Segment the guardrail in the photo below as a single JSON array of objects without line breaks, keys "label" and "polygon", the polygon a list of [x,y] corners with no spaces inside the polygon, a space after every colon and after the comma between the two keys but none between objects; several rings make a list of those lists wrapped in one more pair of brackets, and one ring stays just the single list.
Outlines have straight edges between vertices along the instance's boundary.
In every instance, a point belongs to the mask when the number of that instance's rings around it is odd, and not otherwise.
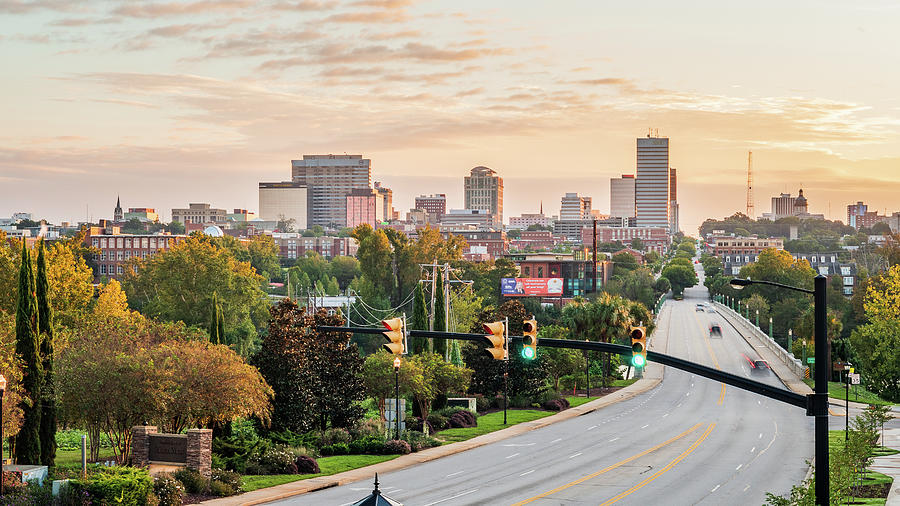
[{"label": "guardrail", "polygon": [[771,351],[800,379],[804,379],[806,366],[802,362],[787,351],[760,329],[741,315],[722,303],[717,302],[713,302],[717,310],[728,318],[742,332],[744,332],[764,344]]}]

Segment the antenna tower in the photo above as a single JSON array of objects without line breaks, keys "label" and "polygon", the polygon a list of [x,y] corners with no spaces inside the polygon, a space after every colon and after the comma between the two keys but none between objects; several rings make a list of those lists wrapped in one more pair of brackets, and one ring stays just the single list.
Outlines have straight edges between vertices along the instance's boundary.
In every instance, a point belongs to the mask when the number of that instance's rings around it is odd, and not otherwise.
[{"label": "antenna tower", "polygon": [[753,180],[752,177],[752,151],[748,151],[747,185],[746,215],[752,219],[754,212],[753,188],[752,185]]}]

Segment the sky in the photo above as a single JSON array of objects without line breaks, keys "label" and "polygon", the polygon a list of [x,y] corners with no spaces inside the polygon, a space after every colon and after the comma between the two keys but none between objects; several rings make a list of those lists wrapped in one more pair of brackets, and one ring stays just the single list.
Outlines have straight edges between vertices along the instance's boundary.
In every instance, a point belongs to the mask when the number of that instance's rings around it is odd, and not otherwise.
[{"label": "sky", "polygon": [[258,207],[257,182],[290,179],[290,161],[306,154],[360,154],[372,160],[373,178],[394,189],[395,205],[403,215],[418,194],[447,193],[450,208],[462,208],[463,177],[476,165],[492,167],[505,179],[505,216],[537,211],[542,201],[546,214],[558,214],[561,196],[570,191],[593,197],[595,209],[609,212],[609,178],[635,172],[635,139],[654,129],[670,139],[670,165],[677,169],[682,230],[694,235],[703,219],[745,212],[748,150],[753,152],[755,214],[769,211],[771,196],[804,188],[811,212],[846,221],[846,206],[861,199],[882,213],[900,211],[900,73],[895,50],[900,46],[900,5],[892,1],[626,2],[588,1],[242,0],[136,1],[0,0],[0,112],[0,218],[22,210],[54,222],[110,218],[118,195],[124,207],[155,207],[167,221],[170,209],[201,201],[225,209]]}]

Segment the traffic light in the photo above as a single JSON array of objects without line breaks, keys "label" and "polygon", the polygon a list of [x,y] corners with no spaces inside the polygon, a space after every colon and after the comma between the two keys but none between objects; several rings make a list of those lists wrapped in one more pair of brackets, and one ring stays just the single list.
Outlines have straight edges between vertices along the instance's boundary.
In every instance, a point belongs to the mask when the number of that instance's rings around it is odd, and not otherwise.
[{"label": "traffic light", "polygon": [[630,337],[631,337],[633,356],[632,354],[632,365],[637,368],[641,368],[645,366],[646,362],[647,347],[646,336],[646,329],[641,326],[631,327]]},{"label": "traffic light", "polygon": [[533,318],[523,321],[523,344],[522,355],[524,359],[531,360],[537,357],[537,344],[538,340],[537,335],[537,321]]},{"label": "traffic light", "polygon": [[404,318],[398,317],[391,319],[382,321],[383,326],[388,330],[381,334],[390,342],[383,345],[383,348],[395,355],[399,355],[406,354],[406,331]]},{"label": "traffic light", "polygon": [[499,321],[497,322],[487,323],[483,324],[484,330],[489,333],[485,338],[491,346],[485,350],[494,360],[508,360],[508,352],[507,341],[504,322]]}]

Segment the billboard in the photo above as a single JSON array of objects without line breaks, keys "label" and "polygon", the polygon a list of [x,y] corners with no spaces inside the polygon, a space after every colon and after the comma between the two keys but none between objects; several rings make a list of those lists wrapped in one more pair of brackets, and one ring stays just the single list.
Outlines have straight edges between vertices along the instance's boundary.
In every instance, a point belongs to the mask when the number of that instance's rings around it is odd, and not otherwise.
[{"label": "billboard", "polygon": [[562,296],[564,283],[562,278],[501,278],[501,292],[503,296]]}]

